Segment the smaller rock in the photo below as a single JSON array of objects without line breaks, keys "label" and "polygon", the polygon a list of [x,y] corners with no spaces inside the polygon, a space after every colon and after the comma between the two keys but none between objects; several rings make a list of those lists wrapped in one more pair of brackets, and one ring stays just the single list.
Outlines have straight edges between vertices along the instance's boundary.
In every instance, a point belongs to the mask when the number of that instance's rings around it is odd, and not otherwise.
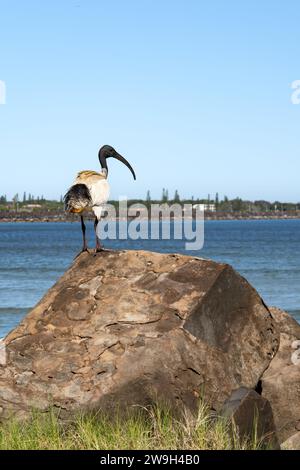
[{"label": "smaller rock", "polygon": [[298,349],[294,351],[291,355],[291,361],[293,365],[299,365],[300,363],[300,349]]},{"label": "smaller rock", "polygon": [[284,450],[300,450],[300,432],[298,432],[291,436],[281,444],[281,449]]},{"label": "smaller rock", "polygon": [[293,349],[299,349],[300,347],[300,340],[296,340],[292,342],[291,347]]},{"label": "smaller rock", "polygon": [[221,413],[222,416],[230,419],[241,440],[245,438],[253,438],[254,432],[257,440],[273,449],[280,449],[276,433],[272,410],[269,402],[252,389],[249,389],[245,387],[240,387],[239,389],[235,390],[224,404]]},{"label": "smaller rock", "polygon": [[261,378],[262,390],[262,396],[268,400],[272,408],[279,441],[280,443],[284,442],[295,433],[300,422],[300,409],[299,405],[300,395],[300,358],[298,346],[300,343],[300,324],[287,313],[275,307],[269,307],[270,311],[275,321],[280,334],[280,346],[275,356]]}]

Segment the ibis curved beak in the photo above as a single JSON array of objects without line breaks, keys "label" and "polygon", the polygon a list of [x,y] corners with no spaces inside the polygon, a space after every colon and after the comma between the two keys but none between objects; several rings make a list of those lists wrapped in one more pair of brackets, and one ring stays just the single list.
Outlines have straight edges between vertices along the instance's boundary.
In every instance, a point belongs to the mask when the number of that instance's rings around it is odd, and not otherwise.
[{"label": "ibis curved beak", "polygon": [[108,157],[112,157],[118,160],[128,167],[131,172],[133,176],[134,180],[136,180],[136,176],[134,171],[132,167],[128,161],[121,155],[118,152],[114,151],[115,152],[110,155],[108,155]]}]

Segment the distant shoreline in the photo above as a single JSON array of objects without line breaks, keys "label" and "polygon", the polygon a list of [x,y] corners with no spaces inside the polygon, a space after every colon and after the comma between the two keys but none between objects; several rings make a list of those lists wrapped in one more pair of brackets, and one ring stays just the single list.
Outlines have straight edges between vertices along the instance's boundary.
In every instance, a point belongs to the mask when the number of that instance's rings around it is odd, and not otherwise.
[{"label": "distant shoreline", "polygon": [[[215,214],[205,214],[205,220],[287,220],[300,219],[300,214],[286,214],[282,215],[280,214],[276,215],[264,214],[255,214],[251,215],[247,214],[235,214],[237,215],[230,214],[226,215],[222,214],[217,215]],[[2,219],[0,215],[0,223],[65,223],[76,222],[79,220],[78,216],[46,216],[24,217],[23,216],[17,217],[3,217]],[[87,214],[85,218],[92,221],[94,220],[93,216]],[[121,221],[126,219],[117,217],[111,220]],[[140,220],[146,221],[151,219],[143,216]],[[170,220],[163,217],[159,219],[157,218],[151,220]],[[172,220],[183,220],[176,217],[171,217]],[[135,217],[127,217],[129,221],[135,219]],[[185,220],[189,219],[192,220],[192,217],[186,217]]]}]

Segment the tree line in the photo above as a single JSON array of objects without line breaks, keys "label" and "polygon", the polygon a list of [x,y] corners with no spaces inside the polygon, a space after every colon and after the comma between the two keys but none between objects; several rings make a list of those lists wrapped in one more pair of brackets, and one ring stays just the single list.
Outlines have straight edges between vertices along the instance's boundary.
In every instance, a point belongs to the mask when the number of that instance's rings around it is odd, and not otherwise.
[{"label": "tree line", "polygon": [[[199,204],[204,204],[213,208],[217,212],[243,212],[249,213],[276,212],[295,211],[300,210],[300,203],[294,203],[278,201],[271,202],[264,200],[244,200],[239,197],[229,199],[225,194],[222,199],[217,192],[212,198],[209,193],[206,198],[197,198],[192,195],[190,198],[181,198],[177,189],[171,196],[167,188],[162,188],[161,198],[152,198],[150,190],[147,191],[145,199],[136,199],[128,201],[130,203],[142,203],[149,207],[153,203],[163,203]],[[58,210],[63,208],[63,199],[62,195],[58,201],[51,201],[44,198],[44,196],[34,196],[33,194],[24,192],[21,198],[18,193],[9,201],[6,195],[0,195],[0,205],[2,208],[11,207],[20,209],[28,204],[39,204],[44,207],[49,207]],[[113,203],[117,205],[118,201],[111,201]]]},{"label": "tree line", "polygon": [[168,202],[172,203],[176,202],[196,204],[204,204],[208,206],[213,205],[216,211],[225,212],[248,212],[253,213],[257,212],[288,211],[295,211],[300,210],[300,202],[296,203],[277,201],[272,202],[265,200],[243,200],[242,198],[238,197],[230,199],[225,194],[222,199],[217,192],[213,198],[210,194],[205,198],[197,198],[193,197],[181,199],[178,190],[175,190],[174,197],[169,197],[169,191],[163,187],[161,198],[152,200],[150,191],[148,190],[146,194],[146,202],[150,203],[153,202]]},{"label": "tree line", "polygon": [[30,193],[27,195],[25,191],[22,198],[19,197],[19,193],[15,194],[11,201],[8,201],[7,196],[5,195],[1,195],[0,198],[0,203],[5,204],[7,204],[11,202],[16,203],[24,203],[22,204],[33,203],[46,202],[46,200],[42,194],[42,196],[38,196],[36,197]]}]

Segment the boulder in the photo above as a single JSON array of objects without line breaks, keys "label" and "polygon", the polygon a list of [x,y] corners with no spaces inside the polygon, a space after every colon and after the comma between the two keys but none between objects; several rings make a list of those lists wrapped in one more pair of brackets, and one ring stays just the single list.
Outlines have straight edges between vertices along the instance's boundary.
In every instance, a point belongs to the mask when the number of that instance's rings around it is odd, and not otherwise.
[{"label": "boulder", "polygon": [[105,251],[95,255],[83,253],[16,328],[5,339],[5,363],[0,364],[0,416],[2,420],[13,413],[18,417],[26,416],[33,407],[45,411],[54,406],[62,410],[61,417],[77,410],[110,409],[117,405],[123,407],[136,404],[147,405],[158,399],[166,400],[179,407],[196,408],[200,396],[204,398],[214,410],[220,410],[224,401],[230,397],[232,391],[241,387],[254,388],[269,365],[278,348],[279,337],[271,314],[253,287],[228,265],[182,255],[163,254],[141,251]]},{"label": "boulder", "polygon": [[261,379],[261,392],[263,397],[267,398],[271,405],[273,410],[274,418],[280,442],[284,441],[300,430],[300,364],[299,355],[300,325],[289,315],[285,312],[275,307],[269,307],[280,334],[280,344],[279,349]]},{"label": "boulder", "polygon": [[269,448],[276,449],[280,449],[273,417],[272,409],[269,402],[254,390],[242,387],[233,392],[229,399],[225,402],[221,411],[221,415],[230,420],[232,425],[231,430],[234,436],[239,436],[242,440],[249,439],[252,443],[254,440],[262,446]]}]

